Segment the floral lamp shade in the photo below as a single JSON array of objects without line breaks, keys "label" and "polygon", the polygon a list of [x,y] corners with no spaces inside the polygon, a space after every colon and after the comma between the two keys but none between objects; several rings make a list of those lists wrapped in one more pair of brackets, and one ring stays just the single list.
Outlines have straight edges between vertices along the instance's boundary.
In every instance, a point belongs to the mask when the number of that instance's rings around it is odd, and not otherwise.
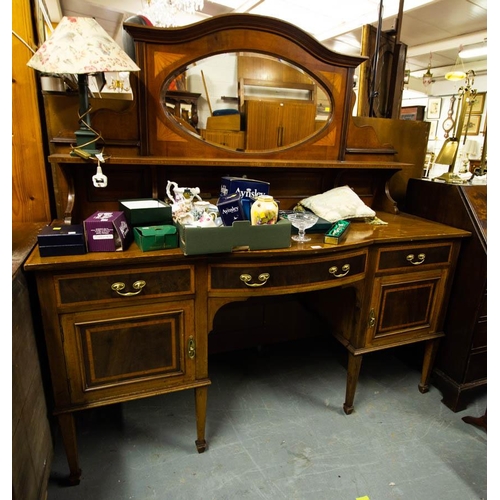
[{"label": "floral lamp shade", "polygon": [[81,17],[63,17],[51,36],[43,43],[27,64],[33,69],[50,74],[89,74],[101,72],[120,71],[139,71],[140,69],[135,63],[93,18]]},{"label": "floral lamp shade", "polygon": [[77,145],[72,147],[71,154],[87,159],[102,152],[97,147],[97,141],[103,138],[100,133],[92,128],[90,115],[91,109],[88,97],[88,75],[93,73],[139,71],[140,69],[135,63],[93,18],[81,17],[64,17],[51,35],[40,47],[27,64],[31,68],[47,74],[76,74],[78,78],[79,104],[79,116],[80,129],[75,132]]}]

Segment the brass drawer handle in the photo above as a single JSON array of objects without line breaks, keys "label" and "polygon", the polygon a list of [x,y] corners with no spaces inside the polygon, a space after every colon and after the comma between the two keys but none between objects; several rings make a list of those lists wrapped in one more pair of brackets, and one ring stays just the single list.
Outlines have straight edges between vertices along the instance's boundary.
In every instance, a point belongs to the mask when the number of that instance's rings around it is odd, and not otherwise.
[{"label": "brass drawer handle", "polygon": [[128,292],[122,293],[121,291],[125,289],[125,284],[122,282],[116,282],[111,285],[111,289],[120,295],[126,297],[138,295],[146,285],[146,282],[143,280],[139,280],[135,282],[132,285],[135,290],[138,290],[135,292]]},{"label": "brass drawer handle", "polygon": [[240,275],[240,280],[244,282],[246,286],[251,287],[258,287],[262,286],[266,284],[270,277],[270,273],[262,273],[258,276],[258,280],[262,283],[250,283],[253,279],[251,275],[247,274],[244,274]]},{"label": "brass drawer handle", "polygon": [[413,265],[418,265],[422,264],[425,260],[426,256],[425,253],[419,253],[417,259],[419,260],[414,262],[413,260],[415,256],[412,254],[407,255],[406,260],[410,262]]},{"label": "brass drawer handle", "polygon": [[329,273],[333,275],[334,277],[339,278],[346,276],[350,271],[350,264],[344,264],[342,267],[343,274],[337,274],[338,269],[337,266],[333,266],[330,268],[329,269]]}]

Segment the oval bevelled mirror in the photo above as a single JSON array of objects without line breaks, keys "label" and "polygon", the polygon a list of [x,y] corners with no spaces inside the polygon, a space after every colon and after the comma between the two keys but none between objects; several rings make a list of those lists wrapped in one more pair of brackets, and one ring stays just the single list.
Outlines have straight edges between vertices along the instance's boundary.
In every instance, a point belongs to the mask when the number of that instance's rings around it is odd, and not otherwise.
[{"label": "oval bevelled mirror", "polygon": [[302,142],[322,131],[333,117],[333,103],[326,89],[300,68],[275,57],[253,52],[232,52],[207,57],[190,64],[184,71],[166,79],[161,90],[161,102],[167,117],[200,139],[216,146],[238,151],[257,152],[279,150]]}]

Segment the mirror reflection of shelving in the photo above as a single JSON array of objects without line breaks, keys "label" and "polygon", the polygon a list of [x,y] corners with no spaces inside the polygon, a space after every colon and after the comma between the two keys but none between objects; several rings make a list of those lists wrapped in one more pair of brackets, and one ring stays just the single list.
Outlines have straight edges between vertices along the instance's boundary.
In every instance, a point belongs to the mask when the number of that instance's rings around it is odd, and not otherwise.
[{"label": "mirror reflection of shelving", "polygon": [[[326,126],[333,112],[333,104],[326,90],[305,71],[298,67],[275,57],[249,52],[231,52],[203,58],[189,65],[184,72],[166,80],[162,88],[162,101],[167,117],[204,140],[230,149],[260,151],[280,149],[300,142],[317,133]],[[188,103],[181,100],[182,95],[199,96]],[[192,109],[196,109],[196,124],[192,118]]]}]

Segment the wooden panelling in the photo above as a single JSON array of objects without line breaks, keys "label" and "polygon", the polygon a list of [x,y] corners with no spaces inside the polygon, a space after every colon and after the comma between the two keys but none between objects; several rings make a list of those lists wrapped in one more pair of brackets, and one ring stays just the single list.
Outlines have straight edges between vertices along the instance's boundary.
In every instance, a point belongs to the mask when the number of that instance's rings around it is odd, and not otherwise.
[{"label": "wooden panelling", "polygon": [[[35,71],[26,65],[32,55],[29,49],[16,37],[12,35],[12,222],[24,222],[51,221],[51,215],[46,170],[47,165],[45,158],[42,133],[39,116],[38,96]],[[12,29],[32,47],[37,48],[32,25],[29,0],[20,0],[12,3]]]}]

